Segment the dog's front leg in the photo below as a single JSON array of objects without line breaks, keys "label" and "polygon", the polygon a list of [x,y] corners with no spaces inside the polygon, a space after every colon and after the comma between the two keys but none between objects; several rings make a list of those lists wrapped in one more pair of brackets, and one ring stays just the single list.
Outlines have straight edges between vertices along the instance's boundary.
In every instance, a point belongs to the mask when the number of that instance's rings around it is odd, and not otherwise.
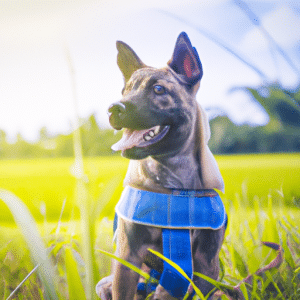
[{"label": "dog's front leg", "polygon": [[[144,238],[142,234],[140,235],[136,229],[137,225],[133,223],[125,221],[119,218],[118,222],[117,237],[117,252],[119,257],[124,260],[128,262],[141,269],[143,261],[144,255],[143,247],[142,246]],[[112,287],[112,295],[113,300],[120,300],[118,299],[130,300],[134,299],[136,293],[138,280],[139,280],[139,274],[133,271],[129,268],[125,266],[120,263],[116,262],[114,269],[114,277]]]},{"label": "dog's front leg", "polygon": [[[225,227],[220,228],[222,229],[216,230],[204,229],[192,231],[192,243],[193,265],[194,272],[201,273],[215,280],[218,280],[219,272],[219,254],[223,242],[225,231]],[[211,283],[195,275],[193,279],[194,282],[204,295],[204,296],[208,294],[214,287]]]},{"label": "dog's front leg", "polygon": [[113,300],[124,300],[133,300],[136,292],[139,275],[125,266],[119,263],[118,263],[116,267],[115,272],[112,288],[113,294],[112,292]]}]

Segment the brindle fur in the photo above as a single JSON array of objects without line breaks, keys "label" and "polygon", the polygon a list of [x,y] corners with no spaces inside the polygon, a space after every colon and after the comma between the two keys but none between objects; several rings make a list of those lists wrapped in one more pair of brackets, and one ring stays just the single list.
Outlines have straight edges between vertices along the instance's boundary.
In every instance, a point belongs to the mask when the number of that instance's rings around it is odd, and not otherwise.
[{"label": "brindle fur", "polygon": [[[161,193],[170,193],[170,189],[215,189],[224,190],[223,181],[216,163],[207,145],[210,134],[208,122],[205,114],[196,101],[196,94],[200,85],[200,80],[192,83],[188,82],[186,74],[178,73],[175,67],[171,68],[176,58],[172,58],[167,67],[160,69],[148,67],[143,63],[129,46],[121,42],[117,42],[118,53],[118,64],[126,81],[121,102],[126,108],[123,112],[111,110],[110,121],[114,128],[129,128],[135,130],[150,128],[157,125],[172,125],[169,134],[159,142],[150,146],[145,149],[136,147],[123,151],[122,155],[131,159],[124,184],[141,189]],[[162,262],[147,251],[148,247],[162,253],[162,236],[160,228],[145,226],[126,221],[119,218],[117,233],[117,255],[139,268],[145,263],[151,267],[162,270]],[[225,227],[218,230],[203,229],[190,231],[192,248],[193,264],[193,270],[217,280],[219,275],[219,253],[224,237]],[[134,299],[139,275],[119,263],[115,263],[112,287],[104,280],[99,283],[97,289],[103,300],[110,299]],[[205,296],[214,287],[209,283],[196,276],[192,279]],[[159,285],[152,299],[174,299]],[[153,85],[161,85],[168,91],[164,96],[156,95],[153,91]],[[178,39],[182,38],[189,41],[186,35],[181,34]]]}]

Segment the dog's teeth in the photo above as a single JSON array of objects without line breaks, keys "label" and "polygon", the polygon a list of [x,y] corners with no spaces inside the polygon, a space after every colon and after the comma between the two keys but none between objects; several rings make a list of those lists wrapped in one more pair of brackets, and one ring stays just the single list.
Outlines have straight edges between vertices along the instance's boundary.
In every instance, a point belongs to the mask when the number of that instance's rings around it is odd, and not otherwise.
[{"label": "dog's teeth", "polygon": [[145,135],[144,138],[145,141],[149,141],[151,138],[151,136],[149,135]]},{"label": "dog's teeth", "polygon": [[160,126],[156,126],[154,130],[154,134],[157,135],[158,134],[160,130]]},{"label": "dog's teeth", "polygon": [[143,137],[145,141],[148,141],[155,137],[160,131],[160,126],[155,126],[155,127],[144,134]]}]

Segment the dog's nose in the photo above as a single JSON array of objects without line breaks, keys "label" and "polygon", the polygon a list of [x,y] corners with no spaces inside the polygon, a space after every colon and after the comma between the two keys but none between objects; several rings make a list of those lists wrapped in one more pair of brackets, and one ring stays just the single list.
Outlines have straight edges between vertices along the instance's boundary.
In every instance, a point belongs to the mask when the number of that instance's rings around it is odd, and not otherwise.
[{"label": "dog's nose", "polygon": [[123,128],[122,124],[121,124],[125,117],[126,107],[122,102],[117,102],[110,105],[110,107],[108,109],[109,119],[110,123],[114,129],[119,130]]},{"label": "dog's nose", "polygon": [[119,114],[117,115],[124,113],[126,109],[125,105],[124,104],[120,102],[116,102],[109,106],[108,111],[109,114]]}]

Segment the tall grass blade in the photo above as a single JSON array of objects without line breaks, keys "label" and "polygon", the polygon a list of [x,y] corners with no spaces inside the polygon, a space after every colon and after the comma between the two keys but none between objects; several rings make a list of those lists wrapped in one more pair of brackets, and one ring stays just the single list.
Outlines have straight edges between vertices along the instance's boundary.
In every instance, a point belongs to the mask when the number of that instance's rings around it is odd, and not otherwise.
[{"label": "tall grass blade", "polygon": [[288,237],[287,240],[284,242],[282,246],[284,250],[284,256],[287,263],[292,269],[295,269],[296,267],[296,263],[294,261],[292,254],[288,245]]},{"label": "tall grass blade", "polygon": [[115,205],[110,204],[110,200],[111,200],[114,193],[117,188],[122,182],[123,177],[120,175],[116,175],[107,183],[105,187],[102,191],[99,197],[95,203],[94,210],[93,208],[92,215],[92,219],[95,220],[99,219],[100,220],[108,215],[108,211],[110,210],[114,211]]},{"label": "tall grass blade", "polygon": [[263,240],[269,239],[267,240],[273,242],[278,243],[279,241],[279,237],[277,225],[277,222],[274,216],[273,201],[273,197],[270,195],[268,195],[268,208],[267,212],[269,221],[268,232],[268,233],[265,239]]},{"label": "tall grass blade", "polygon": [[0,189],[0,199],[7,205],[10,210],[26,241],[32,257],[36,265],[39,265],[38,274],[42,282],[45,292],[46,299],[59,299],[55,290],[54,273],[53,267],[49,259],[48,260],[46,249],[38,231],[36,224],[28,209],[19,198],[10,192]]},{"label": "tall grass blade", "polygon": [[279,225],[285,230],[286,234],[292,236],[293,240],[294,240],[298,243],[300,243],[300,235],[297,231],[292,224],[291,225],[285,217],[283,217],[283,218],[280,222],[279,220]]},{"label": "tall grass blade", "polygon": [[[231,265],[233,273],[234,276],[235,274],[235,270],[237,269],[237,265],[236,258],[234,254],[235,249],[234,248],[233,244],[229,244],[231,245],[228,245],[229,255],[230,253]],[[234,232],[233,230],[232,232]]]},{"label": "tall grass blade", "polygon": [[233,247],[233,251],[235,263],[236,266],[238,271],[242,277],[246,277],[248,274],[247,266],[246,265],[242,257],[237,250]]},{"label": "tall grass blade", "polygon": [[83,255],[86,266],[86,295],[88,300],[96,299],[96,295],[94,291],[98,277],[97,267],[94,250],[95,242],[95,223],[90,219],[91,213],[91,200],[86,185],[87,177],[84,172],[84,168],[80,130],[80,125],[78,111],[77,89],[75,71],[70,54],[67,48],[65,48],[66,55],[71,77],[72,91],[73,95],[74,117],[73,145],[74,149],[74,155],[75,159],[74,164],[74,174],[76,178],[76,193],[75,191],[76,202],[80,210],[82,233]]},{"label": "tall grass blade", "polygon": [[82,300],[87,299],[85,294],[83,285],[80,277],[79,272],[77,265],[77,263],[73,255],[72,250],[70,247],[65,247],[65,256],[64,256],[66,271],[67,279],[69,294],[69,299],[80,299]]},{"label": "tall grass blade", "polygon": [[251,299],[255,299],[255,296],[257,299],[257,294],[256,292],[258,288],[257,279],[258,281],[258,276],[255,275],[255,274],[253,275],[252,286]]},{"label": "tall grass blade", "polygon": [[[259,18],[250,8],[244,1],[240,0],[234,0],[234,2],[247,16],[253,24],[255,26],[259,28],[259,29],[265,37],[268,42],[277,50],[290,66],[294,71],[297,75],[299,77],[300,77],[300,73],[298,69],[289,56],[283,49],[274,39],[270,34],[264,27],[260,21]],[[275,64],[276,66],[276,62],[275,60]]]},{"label": "tall grass blade", "polygon": [[86,285],[85,283],[86,291],[86,295],[87,299],[96,299],[96,295],[94,291],[98,277],[98,270],[94,251],[95,245],[95,223],[90,218],[91,213],[90,210],[91,204],[91,200],[89,195],[85,184],[82,179],[77,179],[76,194],[76,202],[80,209],[81,232],[82,244],[83,256],[85,264],[86,276]]},{"label": "tall grass blade", "polygon": [[221,290],[224,289],[229,290],[227,289],[232,290],[233,290],[233,287],[229,285],[223,283],[215,280],[203,274],[198,272],[194,272],[193,274],[204,279],[215,286],[216,287]]},{"label": "tall grass blade", "polygon": [[244,282],[240,285],[240,289],[243,295],[245,300],[249,300],[248,294],[246,286],[246,285]]},{"label": "tall grass blade", "polygon": [[60,231],[61,225],[62,221],[61,223],[63,213],[64,211],[65,206],[66,202],[66,197],[63,202],[62,208],[61,210],[59,219],[57,225],[55,232],[56,235],[58,235]]},{"label": "tall grass blade", "polygon": [[165,257],[160,253],[152,249],[148,248],[148,252],[149,251],[165,261],[178,271],[181,275],[189,281],[193,287],[196,293],[200,298],[201,300],[205,300],[205,298],[201,291],[200,291],[194,283],[187,275],[183,270],[183,269],[169,259]]},{"label": "tall grass blade", "polygon": [[270,272],[271,271],[266,271],[266,273],[265,273],[268,279],[270,280],[280,296],[283,298],[281,299],[285,299],[281,291],[276,283],[273,278]]},{"label": "tall grass blade", "polygon": [[219,258],[220,270],[220,272],[219,277],[221,282],[224,277],[225,275],[225,267],[223,262],[221,258]]},{"label": "tall grass blade", "polygon": [[132,264],[128,262],[127,261],[120,258],[115,255],[110,253],[103,250],[97,249],[97,251],[110,257],[118,261],[119,262],[132,270],[137,273],[141,276],[148,280],[150,279],[150,275],[147,273],[141,270]]},{"label": "tall grass blade", "polygon": [[257,235],[254,237],[258,240],[261,240],[262,238],[262,229],[260,213],[261,214],[260,202],[261,202],[258,196],[254,196],[253,202],[255,215],[255,220],[258,227],[257,228]]}]

